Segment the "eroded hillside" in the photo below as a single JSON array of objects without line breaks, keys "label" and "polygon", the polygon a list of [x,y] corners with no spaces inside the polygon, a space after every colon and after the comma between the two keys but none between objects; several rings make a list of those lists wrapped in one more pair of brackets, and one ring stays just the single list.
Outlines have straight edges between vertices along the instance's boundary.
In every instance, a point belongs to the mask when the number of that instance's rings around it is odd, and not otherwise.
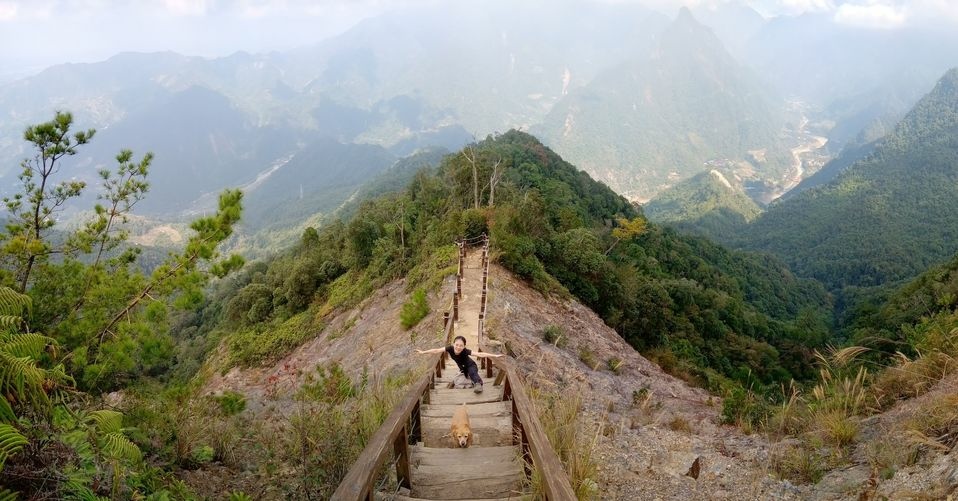
[{"label": "eroded hillside", "polygon": [[[491,266],[488,331],[493,348],[511,354],[546,414],[553,399],[581,399],[581,411],[577,416],[580,433],[594,443],[592,458],[598,469],[595,485],[600,499],[668,499],[673,498],[716,499],[798,498],[801,491],[769,476],[766,466],[770,446],[759,436],[746,436],[732,426],[720,425],[721,400],[670,375],[640,355],[590,310],[575,300],[544,296],[496,265]],[[430,295],[432,311],[416,328],[405,332],[400,326],[399,311],[408,297],[403,279],[383,287],[354,309],[336,314],[301,346],[271,366],[253,368],[232,368],[224,374],[211,374],[203,392],[216,395],[232,391],[245,395],[254,420],[281,422],[297,410],[296,394],[314,381],[317,370],[338,364],[353,381],[359,381],[365,369],[370,380],[410,373],[420,375],[432,362],[413,351],[441,345],[441,313],[450,303],[454,283],[447,279],[440,293]],[[564,334],[552,343],[543,340],[543,330],[547,325]],[[199,491],[211,477],[194,472],[192,482]],[[686,475],[697,458],[700,466],[698,480]],[[244,474],[236,472],[232,482],[243,483]]]}]

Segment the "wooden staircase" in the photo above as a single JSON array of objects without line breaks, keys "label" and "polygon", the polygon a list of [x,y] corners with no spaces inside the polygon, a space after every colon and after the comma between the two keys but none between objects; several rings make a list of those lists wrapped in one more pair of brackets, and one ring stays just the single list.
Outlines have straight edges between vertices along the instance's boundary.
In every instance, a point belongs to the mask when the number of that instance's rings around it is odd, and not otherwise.
[{"label": "wooden staircase", "polygon": [[[503,386],[494,386],[490,380],[485,383],[483,393],[477,394],[471,389],[451,389],[446,387],[459,372],[454,363],[447,363],[440,378],[436,379],[428,397],[429,403],[420,407],[422,441],[410,448],[410,499],[440,499],[451,500],[474,499],[519,499],[523,489],[525,475],[521,449],[513,444],[511,404],[503,401]],[[467,448],[457,448],[448,434],[453,412],[466,402],[473,436],[473,445]]]},{"label": "wooden staircase", "polygon": [[[448,388],[459,373],[458,367],[443,353],[432,370],[418,381],[373,436],[334,494],[332,500],[464,500],[485,501],[515,499],[530,500],[534,497],[527,492],[527,479],[533,465],[540,471],[544,499],[567,501],[575,500],[567,475],[540,427],[537,416],[508,358],[479,359],[480,372],[484,381],[484,392],[476,394],[472,388]],[[454,334],[465,336],[467,348],[482,352],[487,293],[488,263],[488,240],[484,235],[481,240],[460,242],[459,265],[453,302],[444,319],[446,345],[452,344]],[[473,438],[472,446],[460,449],[448,435],[453,414],[464,402],[467,407]],[[395,457],[395,482],[399,488],[384,493],[374,487],[379,470],[390,456]],[[466,247],[482,244],[482,252],[467,255]]]}]

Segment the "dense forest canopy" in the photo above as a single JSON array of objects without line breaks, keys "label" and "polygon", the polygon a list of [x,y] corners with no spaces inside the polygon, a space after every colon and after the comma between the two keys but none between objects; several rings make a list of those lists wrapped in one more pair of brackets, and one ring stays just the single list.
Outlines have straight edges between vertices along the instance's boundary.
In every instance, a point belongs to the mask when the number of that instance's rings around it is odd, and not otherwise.
[{"label": "dense forest canopy", "polygon": [[798,275],[817,279],[833,291],[849,286],[862,287],[875,286],[910,278],[952,256],[958,248],[958,201],[953,191],[958,176],[958,69],[952,69],[940,80],[934,89],[919,102],[873,152],[851,166],[832,182],[803,192],[791,199],[773,206],[753,223],[743,228],[741,234],[725,239],[729,243],[749,249],[771,252],[783,259]]}]

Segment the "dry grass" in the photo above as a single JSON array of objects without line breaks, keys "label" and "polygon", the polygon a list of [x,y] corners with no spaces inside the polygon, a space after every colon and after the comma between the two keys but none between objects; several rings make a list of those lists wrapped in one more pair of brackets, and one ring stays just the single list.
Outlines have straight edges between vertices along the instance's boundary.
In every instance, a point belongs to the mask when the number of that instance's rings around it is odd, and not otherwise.
[{"label": "dry grass", "polygon": [[782,389],[783,398],[782,403],[771,413],[767,426],[770,431],[782,434],[789,434],[794,435],[803,432],[806,428],[808,417],[808,407],[805,401],[801,398],[799,389],[796,385],[794,380],[791,380],[787,391],[783,384]]},{"label": "dry grass", "polygon": [[[579,500],[598,499],[598,464],[595,456],[599,437],[604,426],[599,426],[594,430],[587,429],[578,419],[582,411],[582,400],[578,392],[553,393],[544,395],[535,390],[530,390],[533,402],[545,433],[564,466],[576,495]],[[540,499],[543,494],[541,477],[534,471],[531,480],[530,487],[536,499]]]},{"label": "dry grass", "polygon": [[936,449],[947,452],[953,449],[958,442],[958,394],[952,394],[943,398],[932,401],[920,407],[906,425],[908,436],[912,443],[930,449]]},{"label": "dry grass", "polygon": [[859,431],[859,422],[857,417],[847,415],[840,411],[836,410],[816,413],[811,424],[815,433],[819,434],[825,442],[839,448],[848,446],[854,443]]},{"label": "dry grass", "polygon": [[880,438],[868,443],[865,448],[865,456],[873,471],[876,471],[881,478],[886,479],[891,478],[897,469],[915,464],[918,459],[919,448],[913,445],[909,446],[907,440],[899,433],[883,433]]},{"label": "dry grass", "polygon": [[688,421],[682,417],[676,416],[670,422],[669,420],[668,426],[671,430],[687,434],[692,434],[692,428]]},{"label": "dry grass", "polygon": [[889,407],[901,399],[917,397],[925,393],[936,384],[958,368],[958,360],[944,352],[934,352],[927,355],[918,357],[913,360],[901,353],[897,354],[897,365],[889,367],[877,377],[870,390],[879,408],[883,409]]},{"label": "dry grass", "polygon": [[620,358],[614,357],[606,361],[607,368],[615,375],[619,375],[622,371],[624,362]]},{"label": "dry grass", "polygon": [[632,399],[632,406],[634,410],[631,421],[630,428],[635,429],[655,422],[662,406],[661,402],[657,402],[653,399],[654,393],[646,388],[642,388],[633,392]]},{"label": "dry grass", "polygon": [[809,447],[804,444],[788,446],[782,449],[775,451],[771,454],[771,465],[773,470],[778,476],[800,484],[817,483],[822,477],[827,467],[825,460],[814,447]]},{"label": "dry grass", "polygon": [[589,348],[583,348],[585,347],[579,349],[579,358],[581,362],[582,362],[592,370],[596,370],[598,367],[598,363],[594,354]]}]

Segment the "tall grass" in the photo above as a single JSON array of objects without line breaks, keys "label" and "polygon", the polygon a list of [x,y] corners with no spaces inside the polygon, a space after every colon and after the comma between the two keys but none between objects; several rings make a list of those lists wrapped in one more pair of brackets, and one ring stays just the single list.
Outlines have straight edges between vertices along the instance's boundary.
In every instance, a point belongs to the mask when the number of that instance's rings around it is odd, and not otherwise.
[{"label": "tall grass", "polygon": [[285,462],[297,466],[299,495],[308,499],[328,499],[368,442],[407,390],[413,374],[409,371],[396,375],[371,377],[364,371],[357,381],[353,381],[336,365],[327,370],[319,371],[318,376],[298,393],[296,409],[282,429],[281,439]]},{"label": "tall grass", "polygon": [[[533,404],[547,438],[564,466],[578,500],[598,499],[598,465],[596,455],[598,441],[603,427],[599,426],[594,430],[586,429],[578,419],[582,411],[582,399],[578,392],[541,394],[537,391],[530,390]],[[544,495],[541,476],[534,470],[530,487],[536,499],[541,499]]]}]

